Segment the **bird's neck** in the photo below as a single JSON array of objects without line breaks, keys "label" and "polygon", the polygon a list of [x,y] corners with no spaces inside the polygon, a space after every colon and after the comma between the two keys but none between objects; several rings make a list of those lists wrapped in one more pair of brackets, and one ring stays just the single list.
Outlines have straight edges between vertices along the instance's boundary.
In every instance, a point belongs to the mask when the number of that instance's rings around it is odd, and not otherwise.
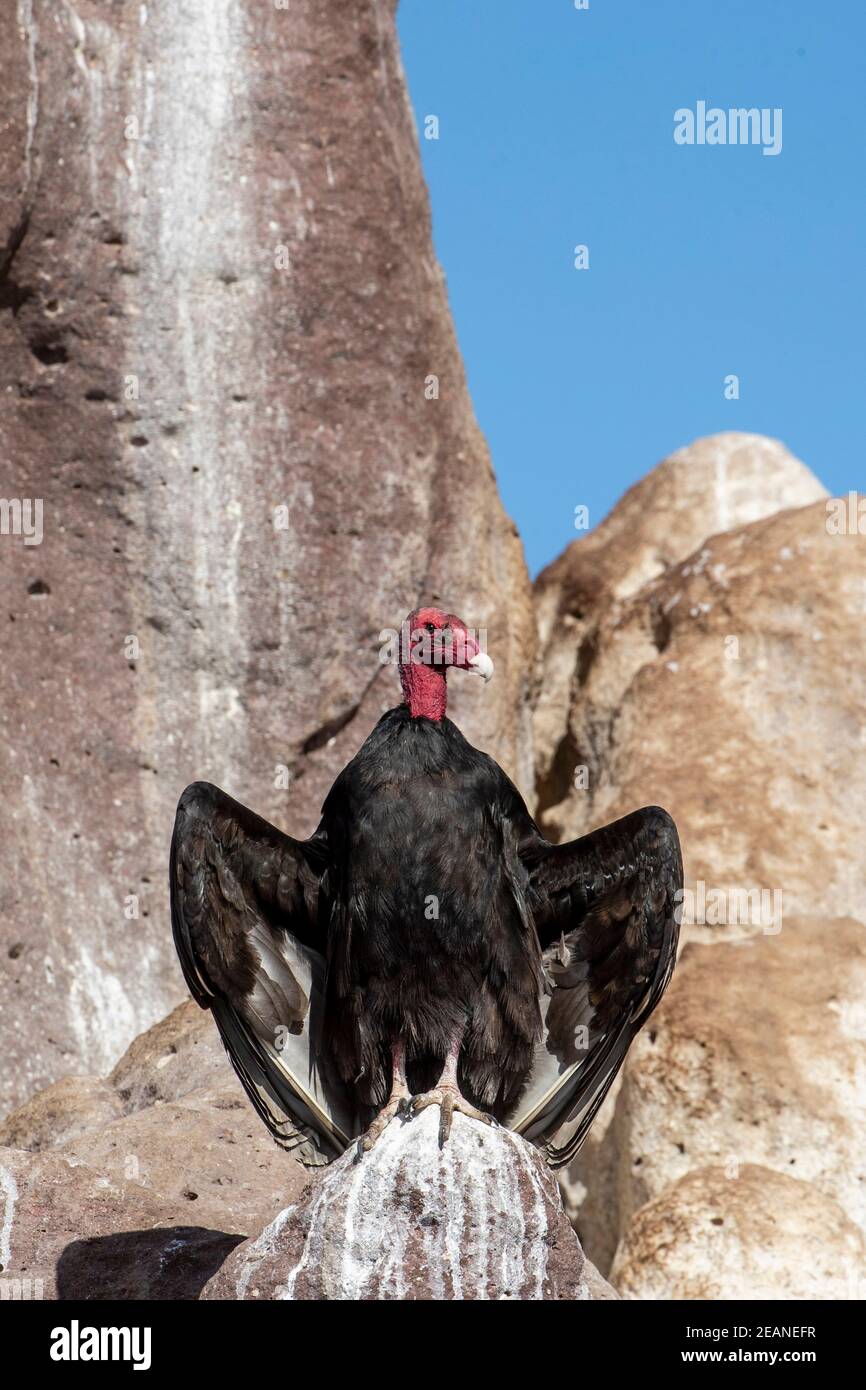
[{"label": "bird's neck", "polygon": [[418,663],[409,662],[400,666],[400,675],[404,698],[412,718],[425,718],[436,721],[442,720],[446,715],[447,693],[445,670]]}]

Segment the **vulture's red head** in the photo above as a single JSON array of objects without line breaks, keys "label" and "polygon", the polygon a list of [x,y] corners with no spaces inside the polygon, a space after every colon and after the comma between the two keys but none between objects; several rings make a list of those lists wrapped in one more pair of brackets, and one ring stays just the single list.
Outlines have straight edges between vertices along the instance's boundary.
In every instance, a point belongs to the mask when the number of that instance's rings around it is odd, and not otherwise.
[{"label": "vulture's red head", "polygon": [[444,717],[446,708],[446,675],[449,667],[475,672],[488,682],[493,674],[493,662],[480,645],[480,633],[468,627],[457,615],[444,613],[436,607],[421,607],[409,615],[402,627],[400,649],[400,674],[404,697],[412,716],[437,720]]}]

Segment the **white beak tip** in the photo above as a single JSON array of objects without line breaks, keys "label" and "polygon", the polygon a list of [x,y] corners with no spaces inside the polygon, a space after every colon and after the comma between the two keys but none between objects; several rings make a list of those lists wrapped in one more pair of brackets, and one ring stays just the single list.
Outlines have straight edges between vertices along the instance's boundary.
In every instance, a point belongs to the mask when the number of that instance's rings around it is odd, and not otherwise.
[{"label": "white beak tip", "polygon": [[494,664],[490,656],[485,653],[481,652],[469,660],[468,667],[481,676],[486,684],[490,681],[494,673]]}]

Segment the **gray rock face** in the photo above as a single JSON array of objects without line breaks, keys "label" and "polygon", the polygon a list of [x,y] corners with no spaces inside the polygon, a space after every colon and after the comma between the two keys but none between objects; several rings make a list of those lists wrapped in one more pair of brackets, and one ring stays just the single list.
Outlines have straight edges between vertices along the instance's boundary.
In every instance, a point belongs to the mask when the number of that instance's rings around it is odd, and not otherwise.
[{"label": "gray rock face", "polygon": [[311,833],[327,786],[398,692],[393,668],[379,665],[380,631],[396,627],[420,596],[440,602],[487,632],[498,680],[453,682],[453,712],[469,738],[496,755],[530,793],[532,773],[527,696],[534,632],[520,542],[504,513],[469,402],[440,272],[431,249],[428,206],[396,43],[391,0],[294,0],[286,10],[252,0],[138,4],[20,0],[0,12],[0,362],[0,444],[19,503],[42,502],[42,544],[16,533],[0,535],[4,660],[0,669],[0,770],[6,790],[0,830],[4,892],[0,920],[0,1110],[67,1073],[105,1072],[129,1042],[183,995],[169,939],[164,884],[166,849],[177,794],[193,778],[212,779],[296,835]]},{"label": "gray rock face", "polygon": [[368,1300],[585,1300],[617,1296],[588,1264],[563,1212],[556,1185],[536,1150],[508,1130],[488,1128],[457,1113],[451,1135],[441,1150],[438,1143],[438,1109],[430,1108],[409,1122],[393,1120],[374,1149],[358,1162],[351,1151],[327,1170],[296,1207],[286,1209],[255,1239],[238,1248],[204,1290],[203,1299]]}]

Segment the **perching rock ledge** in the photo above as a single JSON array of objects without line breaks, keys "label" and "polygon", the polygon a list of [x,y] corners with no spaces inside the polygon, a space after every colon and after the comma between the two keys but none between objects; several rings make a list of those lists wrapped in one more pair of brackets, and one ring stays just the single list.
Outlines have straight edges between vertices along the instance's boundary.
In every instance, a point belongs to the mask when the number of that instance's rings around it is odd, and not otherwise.
[{"label": "perching rock ledge", "polygon": [[258,1237],[238,1247],[201,1293],[206,1300],[605,1300],[619,1297],[586,1259],[564,1213],[555,1182],[539,1153],[515,1134],[455,1114],[450,1138],[440,1150],[438,1139],[439,1110],[432,1106],[410,1121],[394,1119],[374,1148],[359,1161],[351,1149],[306,1191],[299,1203],[284,1210]]},{"label": "perching rock ledge", "polygon": [[188,1001],[132,1045],[108,1078],[68,1078],[45,1089],[0,1124],[0,1298],[37,1296],[48,1299],[235,1298],[314,1298],[409,1299],[609,1299],[618,1297],[585,1258],[562,1208],[556,1183],[536,1150],[505,1129],[491,1130],[458,1114],[445,1149],[438,1149],[438,1110],[432,1108],[410,1122],[394,1121],[373,1151],[356,1164],[353,1151],[315,1176],[272,1143],[232,1073],[210,1017]]}]

